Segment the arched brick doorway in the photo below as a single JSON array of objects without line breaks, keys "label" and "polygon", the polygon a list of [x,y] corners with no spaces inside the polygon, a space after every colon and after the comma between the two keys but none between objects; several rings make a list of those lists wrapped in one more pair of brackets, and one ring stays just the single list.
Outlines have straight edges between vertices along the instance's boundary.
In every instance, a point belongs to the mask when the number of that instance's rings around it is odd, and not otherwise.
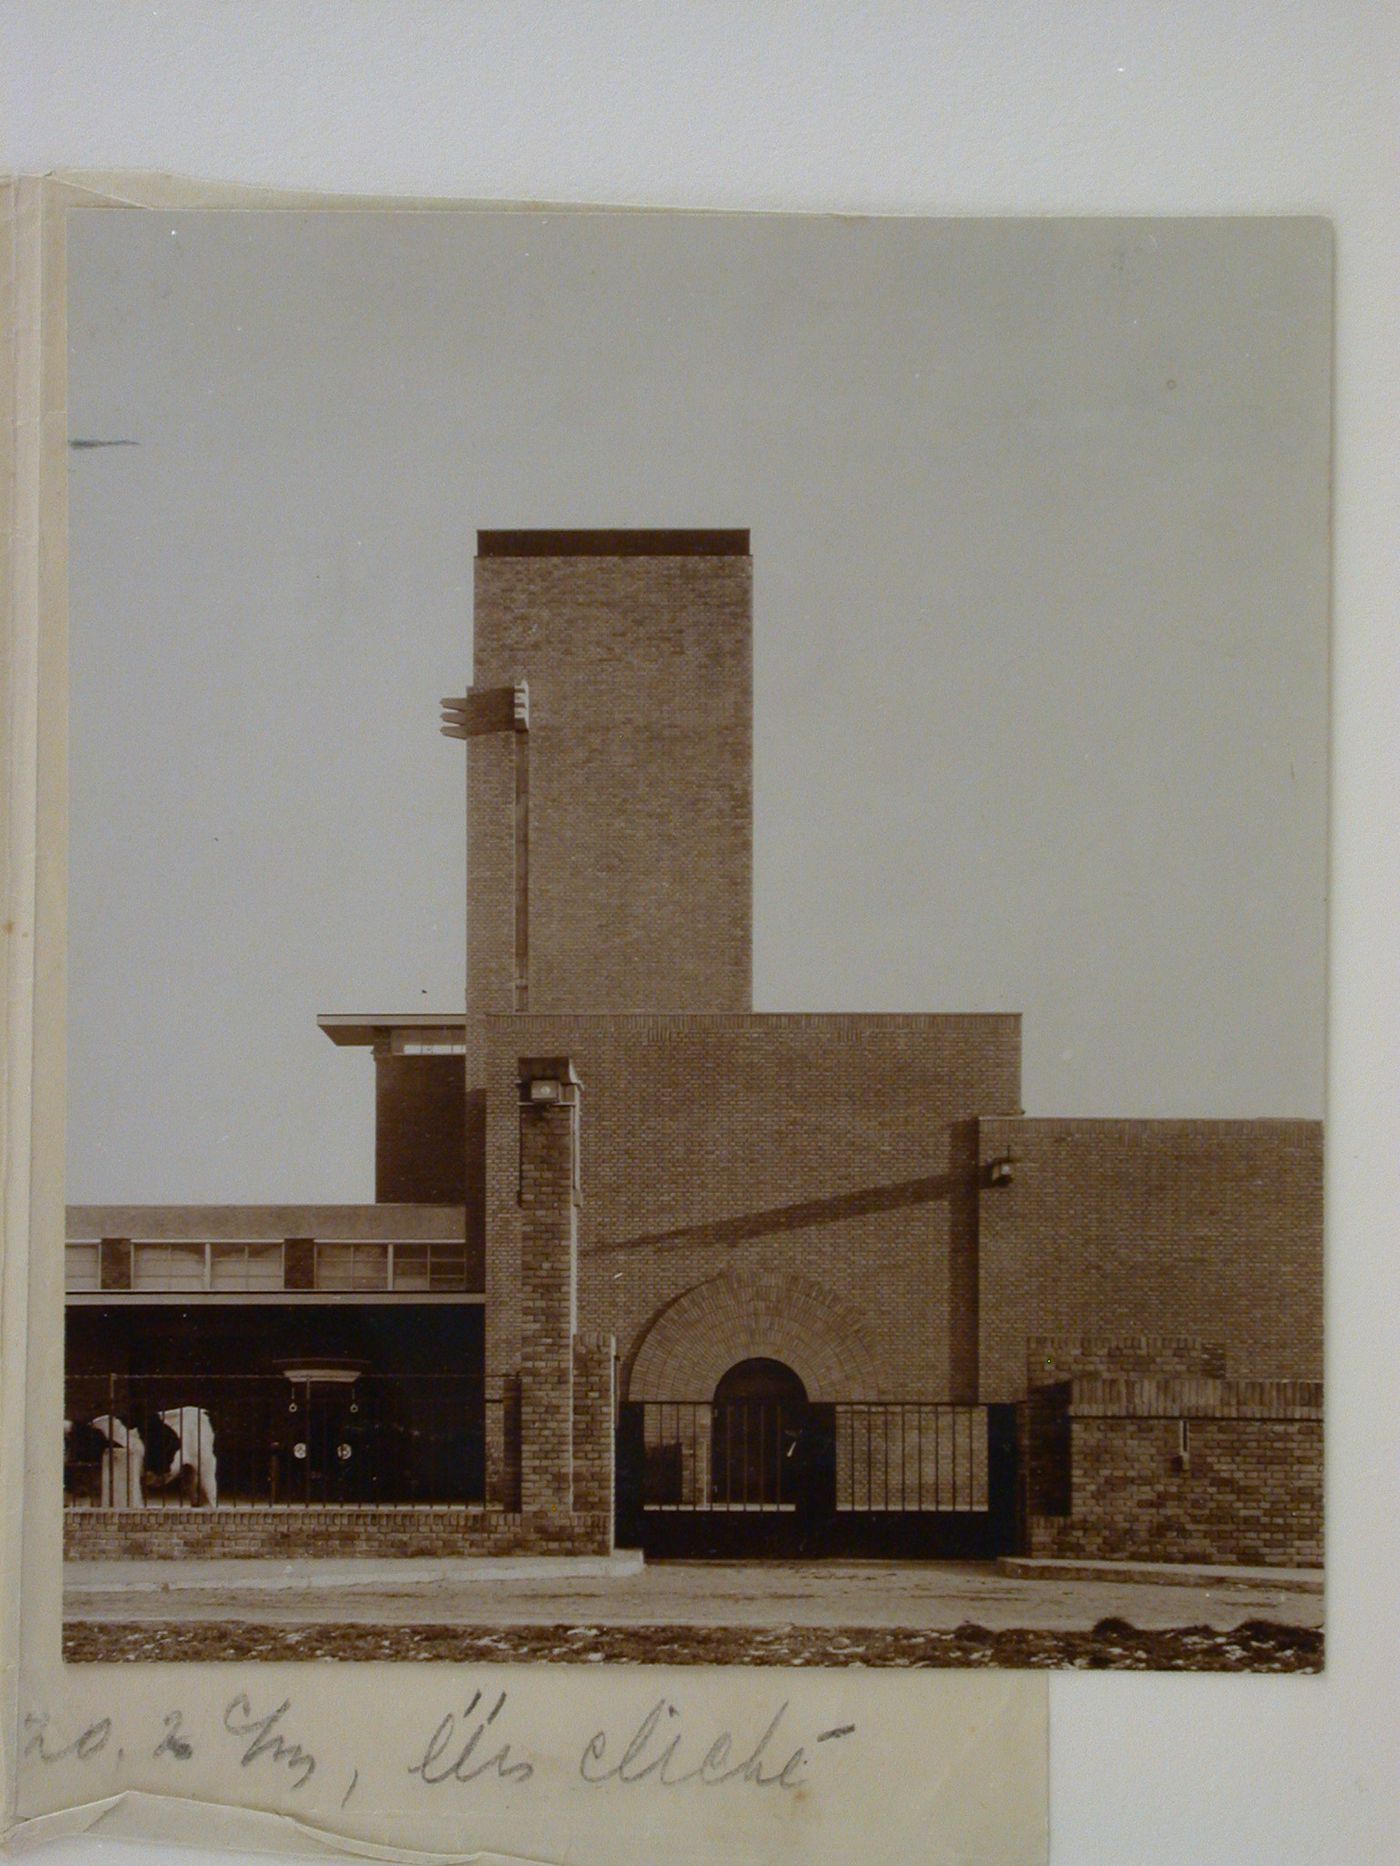
[{"label": "arched brick doorway", "polygon": [[617,1537],[621,1546],[639,1546],[654,1557],[983,1556],[1016,1546],[1016,1430],[1012,1410],[886,1391],[864,1319],[848,1300],[797,1271],[726,1272],[693,1285],[660,1308],[634,1341],[625,1365],[617,1444]]},{"label": "arched brick doorway", "polygon": [[786,1363],[767,1357],[750,1357],[733,1365],[720,1379],[715,1388],[711,1412],[710,1490],[712,1503],[721,1508],[747,1509],[786,1502],[796,1506],[802,1447],[808,1431],[808,1397],[802,1380]]},{"label": "arched brick doorway", "polygon": [[745,1360],[775,1359],[799,1376],[810,1402],[877,1398],[883,1391],[878,1358],[861,1312],[845,1298],[807,1276],[792,1271],[751,1274],[724,1272],[681,1292],[654,1316],[632,1349],[624,1396],[631,1401],[709,1401],[725,1372]]}]

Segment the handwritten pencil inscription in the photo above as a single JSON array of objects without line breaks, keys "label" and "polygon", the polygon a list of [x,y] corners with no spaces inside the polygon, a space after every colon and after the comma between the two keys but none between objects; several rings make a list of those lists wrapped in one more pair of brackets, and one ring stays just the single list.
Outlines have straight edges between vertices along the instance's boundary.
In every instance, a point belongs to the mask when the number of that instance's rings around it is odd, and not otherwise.
[{"label": "handwritten pencil inscription", "polygon": [[[552,1745],[549,1761],[565,1780],[599,1790],[620,1788],[789,1790],[805,1785],[819,1758],[818,1747],[855,1734],[855,1724],[839,1723],[796,1742],[789,1701],[726,1728],[688,1718],[680,1704],[663,1695],[637,1714],[595,1727],[573,1755]],[[486,1686],[470,1690],[459,1708],[446,1709],[422,1738],[415,1736],[398,1767],[433,1792],[476,1785],[507,1784],[518,1789],[550,1773],[504,1687]],[[154,1761],[182,1764],[227,1738],[240,1768],[280,1773],[295,1792],[312,1780],[322,1762],[288,1696],[275,1703],[242,1690],[223,1703],[217,1719],[223,1737],[202,1732],[198,1709],[171,1708],[145,1739],[144,1752]],[[102,1715],[79,1728],[59,1729],[48,1711],[38,1710],[25,1717],[23,1755],[47,1766],[74,1761],[86,1764],[105,1754],[120,1764],[126,1751],[113,1747],[115,1718]],[[362,1757],[331,1752],[324,1758],[346,1786],[339,1804],[343,1807],[359,1785]],[[374,1759],[393,1763],[393,1749]]]}]

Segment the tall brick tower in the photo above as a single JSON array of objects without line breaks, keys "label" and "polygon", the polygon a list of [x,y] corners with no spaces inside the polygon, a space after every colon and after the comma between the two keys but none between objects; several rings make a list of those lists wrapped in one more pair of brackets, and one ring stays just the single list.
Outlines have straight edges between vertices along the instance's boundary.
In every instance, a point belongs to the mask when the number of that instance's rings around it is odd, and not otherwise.
[{"label": "tall brick tower", "polygon": [[[573,1206],[550,1195],[551,1178],[526,1175],[527,1149],[508,1098],[487,1093],[493,1056],[524,1064],[510,1023],[537,1024],[541,1014],[750,1012],[752,923],[752,568],[747,531],[482,531],[476,557],[474,679],[467,697],[448,703],[448,733],[468,739],[466,1214],[468,1243],[485,1264],[485,1354],[489,1496],[507,1508],[539,1509],[542,1496],[580,1498],[590,1439],[573,1446],[563,1422],[590,1384],[576,1390],[568,1355],[593,1354],[611,1382],[612,1335],[591,1345],[556,1321],[564,1309],[557,1239],[573,1235]],[[513,1208],[486,1215],[492,1174],[518,1189]],[[527,1098],[518,1117],[532,1134],[543,1118]],[[575,1117],[588,1088],[573,1086]]]},{"label": "tall brick tower", "polygon": [[470,740],[468,762],[468,1014],[508,1011],[739,1011],[751,1009],[752,775],[752,569],[747,531],[495,532],[478,533],[473,694],[486,696],[524,681],[528,687],[528,730],[493,730]]}]

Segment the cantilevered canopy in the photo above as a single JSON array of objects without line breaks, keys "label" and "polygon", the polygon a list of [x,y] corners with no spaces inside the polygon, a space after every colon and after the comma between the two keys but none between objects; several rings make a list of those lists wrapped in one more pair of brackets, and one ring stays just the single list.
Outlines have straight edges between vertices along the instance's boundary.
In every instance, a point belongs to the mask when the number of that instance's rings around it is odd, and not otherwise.
[{"label": "cantilevered canopy", "polygon": [[463,1042],[465,1032],[465,1014],[424,1011],[398,1014],[320,1014],[317,1019],[318,1025],[335,1044],[342,1046],[364,1046],[389,1045],[396,1036],[412,1041],[430,1042],[441,1031],[441,1042]]}]

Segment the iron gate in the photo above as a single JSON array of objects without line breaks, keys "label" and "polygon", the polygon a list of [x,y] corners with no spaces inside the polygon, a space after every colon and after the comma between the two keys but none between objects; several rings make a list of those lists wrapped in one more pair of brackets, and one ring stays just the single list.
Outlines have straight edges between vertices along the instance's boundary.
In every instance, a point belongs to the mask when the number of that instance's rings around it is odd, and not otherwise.
[{"label": "iron gate", "polygon": [[629,1401],[620,1412],[617,1462],[618,1540],[655,1556],[814,1557],[833,1555],[985,1558],[1016,1546],[1016,1439],[1014,1406],[962,1406],[945,1402],[858,1401],[802,1405],[761,1400],[709,1401]]}]

